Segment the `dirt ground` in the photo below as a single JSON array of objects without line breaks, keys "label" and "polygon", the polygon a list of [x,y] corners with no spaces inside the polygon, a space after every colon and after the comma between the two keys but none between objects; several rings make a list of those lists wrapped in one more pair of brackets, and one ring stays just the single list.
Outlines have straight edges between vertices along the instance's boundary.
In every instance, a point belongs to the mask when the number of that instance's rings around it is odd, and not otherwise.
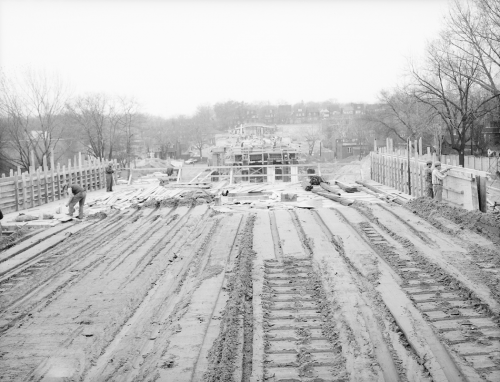
[{"label": "dirt ground", "polygon": [[[248,382],[309,381],[500,381],[500,254],[494,235],[483,227],[499,228],[498,217],[474,214],[417,199],[404,207],[361,195],[350,208],[331,201],[324,204],[285,203],[216,205],[213,199],[184,198],[182,202],[174,197],[121,210],[111,208],[90,214],[82,222],[70,222],[44,231],[46,236],[21,251],[22,242],[0,252],[0,381],[243,381]],[[343,174],[363,170],[363,163],[353,163]]]}]

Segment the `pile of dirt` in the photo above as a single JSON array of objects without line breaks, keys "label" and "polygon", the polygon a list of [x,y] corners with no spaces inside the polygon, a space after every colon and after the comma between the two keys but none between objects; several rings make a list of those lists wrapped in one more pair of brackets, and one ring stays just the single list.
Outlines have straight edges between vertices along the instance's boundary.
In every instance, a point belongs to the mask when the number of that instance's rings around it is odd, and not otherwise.
[{"label": "pile of dirt", "polygon": [[443,229],[442,224],[432,216],[440,216],[447,219],[456,224],[462,229],[469,229],[495,242],[500,243],[500,214],[489,212],[485,213],[478,211],[471,211],[456,207],[424,197],[419,197],[406,204],[405,207],[422,218],[428,221],[438,228]]},{"label": "pile of dirt", "polygon": [[101,220],[107,218],[108,215],[105,213],[101,211],[97,212],[93,214],[86,215],[87,219],[94,219]]},{"label": "pile of dirt", "polygon": [[33,230],[26,227],[22,227],[15,230],[12,234],[8,235],[8,236],[4,234],[5,235],[0,236],[0,251],[5,250],[11,247],[21,241],[22,241],[25,236]]}]

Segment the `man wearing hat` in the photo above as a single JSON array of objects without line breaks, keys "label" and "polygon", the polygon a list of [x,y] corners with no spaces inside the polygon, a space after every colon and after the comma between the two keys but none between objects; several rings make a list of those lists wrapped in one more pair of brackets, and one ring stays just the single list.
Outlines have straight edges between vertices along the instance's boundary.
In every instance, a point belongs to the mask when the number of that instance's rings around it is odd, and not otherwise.
[{"label": "man wearing hat", "polygon": [[449,168],[445,170],[441,170],[441,164],[438,160],[438,162],[435,162],[434,167],[435,167],[433,171],[432,172],[432,182],[434,195],[434,199],[442,202],[443,179],[447,176],[446,172],[450,170],[452,168]]},{"label": "man wearing hat", "polygon": [[79,202],[79,213],[78,218],[83,220],[84,215],[83,213],[86,196],[86,192],[83,187],[78,184],[72,184],[68,182],[63,185],[62,192],[66,194],[70,188],[71,190],[72,196],[66,205],[69,207],[69,211],[68,216],[72,216],[75,211],[74,207]]},{"label": "man wearing hat", "polygon": [[425,196],[426,196],[432,199],[434,195],[433,191],[432,176],[432,160],[428,160],[426,163],[427,166],[424,173],[425,179]]}]

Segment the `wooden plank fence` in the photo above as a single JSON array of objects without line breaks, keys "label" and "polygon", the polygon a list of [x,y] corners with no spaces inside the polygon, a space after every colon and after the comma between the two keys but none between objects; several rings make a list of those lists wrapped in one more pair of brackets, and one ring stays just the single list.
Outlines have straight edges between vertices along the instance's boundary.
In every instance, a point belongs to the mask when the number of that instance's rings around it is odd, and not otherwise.
[{"label": "wooden plank fence", "polygon": [[43,165],[36,169],[32,166],[27,171],[23,171],[18,167],[17,171],[11,170],[9,176],[2,175],[0,179],[0,208],[3,213],[13,212],[35,207],[44,204],[63,199],[62,187],[65,182],[79,183],[86,191],[93,191],[106,187],[104,169],[108,162],[97,159],[82,160],[81,153],[75,157],[73,162],[69,159],[67,165],[62,166],[58,163],[54,164],[53,155],[50,159],[50,167],[47,161],[47,157],[43,158]]},{"label": "wooden plank fence", "polygon": [[[474,169],[476,170],[488,172],[493,176],[495,176],[497,171],[500,171],[500,157],[478,157],[469,155],[464,157],[464,168]],[[458,155],[453,154],[451,155],[441,155],[441,162],[444,164],[451,164],[459,162]]]},{"label": "wooden plank fence", "polygon": [[[386,147],[375,147],[375,151],[370,153],[371,161],[371,179],[416,197],[425,196],[425,169],[427,160],[437,161],[435,154],[430,155],[430,147],[424,155],[421,141],[415,141],[405,149],[394,150],[392,140],[387,138]],[[486,172],[458,166],[456,161],[446,157],[442,168],[452,167],[443,183],[443,199],[455,205],[471,210],[480,209],[486,211],[486,200],[480,200],[481,195],[486,195],[486,191],[481,189],[487,187],[485,181],[490,174]]]}]

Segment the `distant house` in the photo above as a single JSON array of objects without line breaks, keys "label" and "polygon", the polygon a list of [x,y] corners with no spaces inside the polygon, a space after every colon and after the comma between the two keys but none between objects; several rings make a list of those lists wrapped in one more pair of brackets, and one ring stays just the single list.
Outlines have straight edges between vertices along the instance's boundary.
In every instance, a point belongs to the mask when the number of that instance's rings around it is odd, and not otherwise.
[{"label": "distant house", "polygon": [[484,140],[488,145],[491,149],[492,148],[498,149],[496,148],[500,146],[500,121],[491,121],[489,124],[482,129]]},{"label": "distant house", "polygon": [[360,144],[357,139],[336,139],[335,154],[337,159],[341,159],[346,158],[350,156],[354,156],[365,155],[369,152],[369,148],[367,144]]},{"label": "distant house", "polygon": [[304,107],[300,106],[296,108],[292,114],[292,119],[293,123],[299,124],[305,122],[306,120],[306,111]]},{"label": "distant house", "polygon": [[355,110],[353,106],[351,105],[344,105],[341,109],[341,114],[348,115],[354,115]]},{"label": "distant house", "polygon": [[354,114],[357,115],[364,114],[364,105],[362,104],[351,104],[351,105],[353,109]]},{"label": "distant house", "polygon": [[245,123],[252,123],[257,122],[258,118],[257,111],[258,110],[254,108],[250,108],[245,110]]},{"label": "distant house", "polygon": [[387,105],[380,103],[376,103],[378,104],[370,104],[364,105],[365,113],[366,114],[372,114],[383,111],[387,108]]},{"label": "distant house", "polygon": [[261,122],[268,124],[274,124],[276,119],[276,109],[273,107],[264,107],[261,111],[262,115],[261,120]]},{"label": "distant house", "polygon": [[320,117],[322,120],[326,120],[330,118],[330,112],[329,110],[325,108],[326,109],[321,109],[319,113],[320,113]]},{"label": "distant house", "polygon": [[320,118],[320,113],[318,109],[316,108],[307,108],[305,112],[306,120],[306,122],[311,122],[318,121]]},{"label": "distant house", "polygon": [[276,123],[287,124],[291,123],[292,113],[292,106],[290,105],[278,105],[278,108],[276,112]]}]

